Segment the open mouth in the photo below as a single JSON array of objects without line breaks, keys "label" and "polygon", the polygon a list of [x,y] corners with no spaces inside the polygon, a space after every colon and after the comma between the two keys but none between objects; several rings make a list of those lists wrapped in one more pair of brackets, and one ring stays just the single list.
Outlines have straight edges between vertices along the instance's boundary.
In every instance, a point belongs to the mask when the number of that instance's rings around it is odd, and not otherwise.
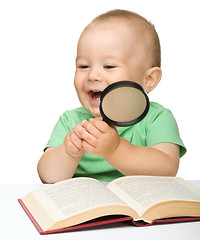
[{"label": "open mouth", "polygon": [[90,91],[88,92],[89,98],[90,98],[92,102],[99,102],[102,91]]}]

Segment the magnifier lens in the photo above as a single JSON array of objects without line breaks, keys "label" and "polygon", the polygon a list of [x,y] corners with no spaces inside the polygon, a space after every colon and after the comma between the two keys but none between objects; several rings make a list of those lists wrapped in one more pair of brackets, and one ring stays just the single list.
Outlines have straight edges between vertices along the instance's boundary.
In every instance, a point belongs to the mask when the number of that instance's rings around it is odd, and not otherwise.
[{"label": "magnifier lens", "polygon": [[129,87],[124,87],[122,88],[118,88],[111,91],[105,96],[103,100],[102,107],[104,114],[109,118],[115,121],[120,122],[125,122],[130,121],[139,117],[144,111],[146,107],[146,100],[144,95],[138,89]]},{"label": "magnifier lens", "polygon": [[149,107],[149,101],[147,96],[145,92],[142,87],[138,84],[133,82],[127,81],[121,81],[110,85],[104,90],[101,96],[100,105],[100,111],[102,115],[104,120],[110,125],[125,126],[133,125],[143,119],[146,115],[148,111]]}]

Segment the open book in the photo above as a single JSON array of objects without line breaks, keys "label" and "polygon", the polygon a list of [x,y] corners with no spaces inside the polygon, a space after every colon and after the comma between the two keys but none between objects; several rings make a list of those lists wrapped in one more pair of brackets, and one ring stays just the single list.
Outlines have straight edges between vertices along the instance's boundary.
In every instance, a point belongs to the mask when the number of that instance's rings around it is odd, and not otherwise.
[{"label": "open book", "polygon": [[106,185],[94,179],[85,177],[75,178],[59,182],[55,184],[45,186],[40,189],[30,192],[23,198],[18,200],[25,211],[41,234],[71,230],[91,226],[115,222],[131,220],[137,225],[142,221],[150,225],[156,221],[181,221],[200,220],[200,190],[181,178],[175,177],[162,177],[140,176],[128,176],[116,179]]}]

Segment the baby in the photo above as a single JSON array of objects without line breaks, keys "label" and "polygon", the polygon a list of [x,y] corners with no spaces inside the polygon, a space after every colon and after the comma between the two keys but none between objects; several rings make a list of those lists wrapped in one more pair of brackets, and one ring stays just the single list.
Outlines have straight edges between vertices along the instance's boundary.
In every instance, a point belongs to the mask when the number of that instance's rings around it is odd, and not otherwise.
[{"label": "baby", "polygon": [[113,10],[96,17],[83,31],[78,42],[76,64],[76,69],[74,83],[82,107],[77,109],[67,111],[61,116],[53,130],[51,137],[38,164],[38,172],[42,181],[46,183],[52,183],[73,177],[84,176],[95,178],[101,181],[107,182],[119,177],[126,175],[148,175],[175,176],[178,170],[180,157],[184,155],[186,150],[180,137],[176,122],[171,112],[157,103],[153,102],[150,105],[150,109],[146,117],[140,122],[135,125],[128,127],[121,127],[117,128],[110,126],[102,120],[99,110],[99,99],[102,91],[109,85],[115,82],[124,80],[136,82],[142,86],[148,93],[154,89],[160,81],[162,73],[161,69],[160,44],[158,35],[153,25],[140,15],[126,10]]}]

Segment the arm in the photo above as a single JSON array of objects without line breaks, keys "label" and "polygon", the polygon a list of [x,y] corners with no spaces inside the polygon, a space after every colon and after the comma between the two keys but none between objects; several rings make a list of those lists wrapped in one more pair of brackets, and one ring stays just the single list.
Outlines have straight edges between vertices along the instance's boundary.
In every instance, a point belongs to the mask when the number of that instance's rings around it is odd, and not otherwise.
[{"label": "arm", "polygon": [[43,183],[53,183],[73,177],[80,160],[84,154],[85,152],[82,146],[82,141],[83,140],[78,137],[77,132],[81,124],[77,124],[67,135],[64,140],[64,141],[61,145],[56,148],[48,148],[44,153],[38,163],[38,173]]},{"label": "arm", "polygon": [[105,160],[119,171],[125,175],[150,175],[171,176],[175,176],[177,172],[179,164],[179,146],[174,144],[168,143],[161,143],[151,147],[137,146],[132,144],[125,139],[121,138],[120,137],[116,129],[107,125],[106,123],[98,119],[95,119],[90,122],[84,121],[82,123],[82,129],[78,133],[81,138],[83,138],[83,146],[85,150],[97,156],[103,156]]},{"label": "arm", "polygon": [[106,159],[110,164],[121,172],[125,175],[142,175],[175,176],[178,170],[179,162],[179,146],[174,144],[168,143],[162,143],[152,146],[154,147],[137,146],[132,144],[125,139],[121,138],[120,143],[118,147],[114,153],[106,158]]}]

